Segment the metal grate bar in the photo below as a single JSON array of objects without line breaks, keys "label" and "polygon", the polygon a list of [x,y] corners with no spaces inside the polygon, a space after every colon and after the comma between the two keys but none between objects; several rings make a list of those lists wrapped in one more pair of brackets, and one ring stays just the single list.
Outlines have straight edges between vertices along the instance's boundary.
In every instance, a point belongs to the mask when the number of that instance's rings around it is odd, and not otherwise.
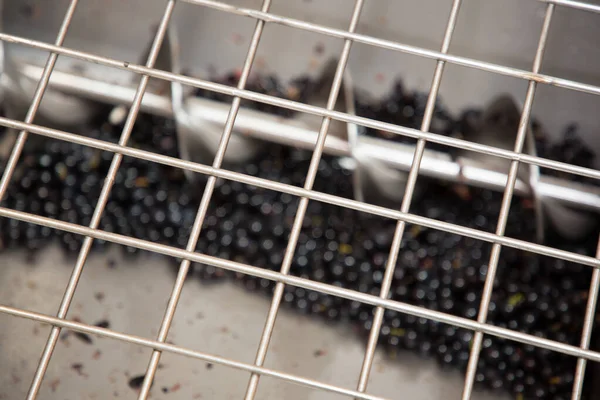
[{"label": "metal grate bar", "polygon": [[[595,258],[526,241],[462,226],[395,210],[358,201],[269,180],[209,166],[142,150],[127,147],[87,137],[11,120],[7,120],[7,126],[19,128],[26,128],[29,132],[84,145],[103,150],[109,151],[192,171],[235,181],[267,189],[274,190],[368,213],[392,219],[399,220],[472,238],[502,245],[543,255],[557,258],[590,266],[600,268],[600,260]],[[5,119],[0,118],[0,123]]]},{"label": "metal grate bar", "polygon": [[[269,13],[271,0],[264,0],[260,11],[232,6],[211,0],[183,0],[191,3],[256,19],[256,25],[237,88],[154,69],[176,2],[168,0],[147,61],[144,66],[61,47],[79,0],[72,0],[63,21],[54,45],[0,33],[0,40],[24,45],[50,52],[24,123],[0,116],[0,124],[20,131],[0,183],[0,200],[4,197],[29,133],[33,133],[112,152],[113,158],[90,223],[87,227],[0,207],[0,216],[71,232],[85,237],[56,317],[1,305],[0,312],[53,325],[26,398],[36,400],[62,328],[99,335],[153,349],[138,399],[147,399],[163,351],[216,363],[251,372],[245,399],[252,400],[256,396],[260,375],[270,376],[288,382],[360,399],[384,400],[377,396],[365,394],[382,323],[385,309],[429,319],[475,331],[462,398],[468,400],[471,396],[484,334],[503,338],[548,349],[578,358],[572,400],[580,399],[587,360],[600,362],[600,353],[589,349],[600,283],[600,240],[596,257],[590,257],[504,236],[511,200],[514,194],[519,164],[523,162],[598,179],[600,171],[521,154],[528,126],[537,82],[598,95],[600,86],[539,74],[553,11],[556,5],[600,14],[600,6],[569,0],[537,0],[548,4],[532,72],[449,54],[449,47],[461,2],[454,0],[440,52],[355,33],[364,0],[356,0],[348,30],[341,30]],[[300,287],[374,306],[376,310],[356,391],[263,367],[268,351],[285,285]],[[65,320],[94,239],[99,239],[182,259],[157,338],[153,340]],[[580,346],[575,346],[492,325],[486,320],[502,245],[585,264],[594,267]],[[165,343],[172,323],[191,262],[197,262],[277,282],[253,365]],[[398,220],[379,296],[288,275],[308,204],[310,199]],[[389,299],[389,292],[406,222],[494,243],[477,321]],[[209,176],[186,248],[182,249],[99,230],[98,226],[123,156],[130,156],[204,174]],[[194,252],[218,177],[299,196],[299,204],[281,268],[278,272]],[[312,190],[331,120],[343,121],[418,139],[400,212]],[[495,234],[410,214],[410,206],[426,141],[438,143],[509,159],[511,163]],[[142,76],[118,144],[107,142],[32,124],[59,55],[131,71]],[[207,89],[234,97],[212,167],[129,147],[127,143],[141,106],[150,77]],[[417,130],[339,112],[333,111],[353,41],[437,60],[421,129]],[[428,132],[444,68],[446,62],[527,80],[529,84],[514,151],[499,149]],[[247,99],[323,117],[305,182],[302,188],[222,169],[221,165],[242,99]],[[245,87],[266,21],[345,40],[326,108],[318,107],[248,91]]]},{"label": "metal grate bar", "polygon": [[[187,259],[183,259],[180,265],[177,276],[157,338],[158,342],[165,342],[172,323],[191,262]],[[195,250],[206,214],[216,183],[216,176],[210,176],[206,184],[197,214],[191,230],[189,240],[186,246],[186,250],[191,251]],[[220,168],[223,160],[241,102],[239,97],[234,97],[213,163],[213,168]],[[265,23],[258,19],[238,83],[238,89],[244,89],[253,64]],[[148,396],[160,360],[161,352],[155,349],[152,354],[139,396],[139,400],[145,400]],[[262,10],[267,12],[271,4],[271,0],[264,0]]]},{"label": "metal grate bar", "polygon": [[[264,364],[279,308],[281,303],[285,286],[283,282],[277,282],[274,291],[271,305],[269,309],[255,359],[255,365],[260,366]],[[309,201],[308,197],[301,196],[285,251],[280,273],[284,275],[288,275]],[[304,189],[311,191],[318,169],[330,124],[332,119],[328,117],[323,117],[317,139],[305,180]],[[330,90],[326,106],[327,110],[333,110],[336,104],[344,73],[351,49],[352,41],[347,39],[344,44]],[[250,400],[254,399],[257,391],[260,376],[252,373],[246,390],[245,399]],[[363,5],[363,0],[356,0],[348,30],[353,33],[356,28]]]},{"label": "metal grate bar", "polygon": [[[600,179],[600,171],[559,162],[548,159],[532,156],[463,140],[426,132],[349,114],[319,107],[240,89],[195,78],[188,77],[127,62],[113,59],[92,54],[6,34],[0,33],[0,40],[21,44],[94,63],[131,71],[154,78],[167,80],[232,96],[236,96],[242,99],[250,100],[333,119],[339,121],[355,124],[417,139],[421,139],[454,147],[523,162],[534,164],[539,166],[597,179]],[[7,124],[14,122],[12,120],[0,118]],[[600,87],[595,88],[600,94]]]},{"label": "metal grate bar", "polygon": [[447,54],[431,50],[365,35],[333,28],[295,19],[235,6],[211,0],[183,0],[187,2],[201,5],[238,15],[245,16],[283,25],[339,38],[352,40],[356,42],[423,57],[442,61],[504,75],[570,89],[596,94],[600,94],[600,87],[570,80],[532,72],[465,57]]},{"label": "metal grate bar", "polygon": [[[585,316],[580,346],[583,349],[589,349],[593,326],[596,319],[596,309],[598,297],[598,293],[600,288],[600,270],[595,269],[592,275]],[[582,392],[587,360],[579,358],[577,364],[572,395],[572,400],[580,400]],[[600,239],[599,237],[597,249],[596,257],[600,259]]]},{"label": "metal grate bar", "polygon": [[[385,308],[377,307],[375,313],[372,324],[357,387],[358,391],[362,392],[366,391],[384,316]],[[403,220],[397,222],[386,266],[379,297],[383,299],[388,298],[406,224]],[[400,210],[408,214],[411,205],[415,187],[426,143],[425,139],[419,139],[416,146]],[[438,60],[430,89],[421,127],[421,131],[428,131],[430,126],[440,85],[442,79],[445,62]],[[448,52],[461,4],[461,0],[454,0],[451,9],[441,48],[443,55]]]},{"label": "metal grate bar", "polygon": [[[477,321],[481,323],[486,322],[501,249],[501,245],[497,243],[493,245],[484,285]],[[512,161],[497,224],[496,234],[500,236],[504,235],[509,213],[519,166],[519,161]],[[474,336],[469,358],[462,397],[463,400],[467,400],[471,398],[484,333],[477,331]],[[521,152],[529,129],[529,121],[537,83],[530,80],[522,113],[515,145],[515,152]],[[555,8],[554,4],[548,4],[532,69],[535,74],[540,70],[552,17]]]},{"label": "metal grate bar", "polygon": [[[62,319],[66,317],[94,239],[88,236],[84,241],[63,296],[57,316]],[[29,391],[28,399],[34,400],[37,396],[60,334],[60,327],[53,326],[45,346]],[[90,222],[90,228],[97,228],[109,196],[115,177],[123,156],[116,152],[113,158]],[[140,108],[142,98],[149,80],[149,76],[143,75],[140,81],[131,107],[119,141],[119,145],[126,145]],[[156,60],[175,5],[175,0],[169,0],[162,16],[161,21],[151,47],[146,66],[152,68]]]},{"label": "metal grate bar", "polygon": [[294,384],[310,387],[359,399],[370,400],[387,400],[381,397],[362,393],[307,378],[245,363],[214,355],[182,347],[116,331],[54,317],[38,313],[0,305],[0,312],[17,317],[44,323],[75,331],[96,335],[154,349],[158,351],[171,353],[233,368],[276,378]]},{"label": "metal grate bar", "polygon": [[[58,53],[50,53],[34,94],[33,99],[25,118],[25,123],[30,123],[34,120],[42,100],[58,57]],[[25,130],[21,130],[14,145],[0,182],[0,201],[4,196],[17,165],[29,133]],[[63,44],[77,6],[79,0],[72,0],[65,14],[55,41],[55,45],[59,47]],[[27,397],[29,399],[35,399],[39,390],[41,383],[41,379],[38,379],[38,370],[35,375]],[[42,359],[46,356],[44,352]]]},{"label": "metal grate bar", "polygon": [[[35,118],[48,84],[59,54],[55,52],[51,52],[48,57],[41,77],[36,88],[32,101],[25,118],[25,123],[32,123]],[[22,130],[19,134],[12,150],[0,182],[0,200],[2,200],[5,194],[15,169],[28,136],[27,130]],[[79,0],[72,0],[62,21],[55,43],[55,47],[61,47],[64,41]]]},{"label": "metal grate bar", "polygon": [[600,6],[583,2],[576,1],[570,0],[537,0],[542,2],[554,4],[560,6],[569,7],[575,9],[596,13],[600,13]]},{"label": "metal grate bar", "polygon": [[375,306],[379,306],[391,310],[433,320],[458,327],[478,331],[495,336],[551,350],[565,354],[593,361],[600,362],[600,352],[585,349],[513,330],[475,321],[470,319],[424,308],[397,301],[386,299],[360,292],[289,275],[261,268],[168,246],[96,229],[43,217],[27,213],[0,207],[0,216],[37,224],[60,230],[111,242],[177,258],[187,258],[191,261],[210,265],[227,270],[283,283]]}]

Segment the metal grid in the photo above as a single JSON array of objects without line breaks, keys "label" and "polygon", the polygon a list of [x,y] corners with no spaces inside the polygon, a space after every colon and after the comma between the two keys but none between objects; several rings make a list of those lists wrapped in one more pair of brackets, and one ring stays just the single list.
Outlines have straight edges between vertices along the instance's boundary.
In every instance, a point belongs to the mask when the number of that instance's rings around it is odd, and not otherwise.
[{"label": "metal grid", "polygon": [[[27,399],[36,399],[62,328],[94,334],[148,347],[153,351],[139,398],[147,399],[161,353],[165,351],[241,369],[251,373],[245,399],[254,399],[261,375],[361,399],[382,399],[366,393],[367,386],[384,310],[388,309],[434,320],[475,331],[463,392],[463,399],[470,399],[483,334],[497,336],[578,357],[572,399],[580,399],[587,360],[600,362],[600,352],[588,350],[600,284],[600,244],[595,258],[503,236],[519,164],[523,162],[600,180],[600,171],[521,154],[537,84],[541,83],[600,95],[600,87],[539,73],[551,20],[557,5],[600,14],[600,6],[569,0],[538,0],[548,4],[532,70],[526,71],[449,54],[449,48],[461,4],[460,0],[453,1],[441,48],[438,52],[355,33],[364,0],[356,0],[348,30],[335,29],[268,13],[272,1],[264,0],[261,11],[239,8],[212,0],[184,0],[191,3],[257,19],[256,25],[237,89],[153,68],[175,6],[176,0],[168,0],[147,61],[143,66],[62,47],[79,0],[71,0],[54,45],[2,33],[0,39],[51,52],[24,122],[0,117],[0,125],[20,130],[0,182],[0,201],[4,196],[29,133],[36,134],[113,152],[113,158],[89,226],[77,225],[0,207],[0,216],[37,224],[86,236],[56,317],[0,305],[0,312],[53,325],[29,391]],[[336,386],[263,367],[285,284],[301,287],[373,305],[377,308],[356,390]],[[142,338],[65,319],[94,239],[100,239],[183,259],[156,340]],[[580,347],[573,346],[488,324],[487,313],[501,246],[507,246],[583,264],[594,267]],[[253,365],[168,344],[166,340],[189,266],[192,261],[276,281],[276,287],[255,360]],[[309,200],[321,201],[398,220],[380,294],[376,296],[288,275],[301,226]],[[479,314],[476,321],[439,312],[388,299],[388,294],[406,222],[445,231],[493,243]],[[209,175],[186,249],[180,249],[112,233],[97,229],[121,160],[126,155]],[[300,200],[281,270],[277,272],[193,252],[218,177],[298,196]],[[311,190],[331,120],[354,123],[418,139],[402,205],[398,211]],[[512,160],[495,234],[414,215],[409,212],[420,163],[427,140]],[[173,81],[234,96],[213,166],[204,165],[128,147],[127,143],[150,77]],[[59,55],[132,71],[142,76],[118,143],[111,143],[32,124]],[[333,111],[353,41],[437,60],[423,121],[420,131]],[[428,132],[444,68],[446,62],[528,80],[529,84],[513,152],[437,135]],[[253,100],[323,117],[304,187],[300,188],[222,169],[221,165],[242,99]],[[264,26],[268,22],[345,39],[326,109],[247,91],[245,87]]]}]

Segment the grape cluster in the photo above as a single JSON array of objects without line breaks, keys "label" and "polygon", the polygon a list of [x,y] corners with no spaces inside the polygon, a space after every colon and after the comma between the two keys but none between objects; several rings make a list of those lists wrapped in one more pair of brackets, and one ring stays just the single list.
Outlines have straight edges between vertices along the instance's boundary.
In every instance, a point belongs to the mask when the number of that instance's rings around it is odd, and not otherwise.
[{"label": "grape cluster", "polygon": [[[578,126],[575,124],[570,124],[566,129],[563,137],[560,142],[553,144],[542,149],[540,156],[549,158],[554,160],[579,166],[594,169],[595,154],[590,150],[582,140],[578,132]],[[546,173],[556,176],[581,182],[594,185],[598,185],[598,181],[590,178],[574,175],[570,175],[553,170],[542,170]]]},{"label": "grape cluster", "polygon": [[[374,100],[358,90],[355,94],[357,115],[372,119],[420,130],[422,124],[428,96],[424,93],[413,91],[408,91],[404,86],[401,80],[397,80],[389,93],[378,99]],[[463,124],[467,122],[471,124],[476,121],[467,119],[454,120],[438,97],[435,104],[429,131],[433,133],[449,136],[457,136],[459,128],[468,128]],[[365,134],[403,143],[415,143],[414,139],[388,132],[365,128]],[[448,151],[448,148],[436,143],[428,143],[429,149]]]},{"label": "grape cluster", "polygon": [[[310,94],[316,90],[319,81],[308,76],[301,76],[292,80],[288,85],[282,84],[278,77],[274,75],[251,75],[244,89],[280,98],[284,98],[305,103],[308,101]],[[277,115],[284,117],[291,117],[295,111],[263,103],[260,103],[243,99],[240,104],[244,107]],[[200,88],[197,88],[194,94],[199,97],[222,102],[231,102],[231,97],[227,95]],[[220,76],[213,76],[210,80],[217,83],[230,86],[237,86],[240,76],[239,71]]]},{"label": "grape cluster", "polygon": [[[487,320],[492,324],[577,346],[580,339],[592,268],[502,247]],[[310,200],[291,263],[291,275],[379,296],[397,221]],[[477,318],[491,250],[491,244],[407,223],[394,270],[390,299],[471,319]],[[82,146],[33,136],[28,140],[2,205],[10,208],[88,226],[114,154]],[[277,271],[281,268],[299,201],[295,196],[218,178],[197,246],[197,252]],[[189,183],[180,169],[125,156],[118,171],[100,223],[100,229],[185,249],[207,177],[199,176],[197,182]],[[570,398],[576,359],[562,354],[486,335],[476,375],[477,384],[514,394],[516,398]],[[441,365],[466,370],[473,332],[387,309],[379,337],[380,345],[391,357],[406,349],[437,360]],[[431,180],[427,184],[427,197],[412,206],[411,213],[493,233],[503,195],[484,189],[460,190],[454,185]],[[348,325],[364,338],[368,335],[373,323],[374,308],[365,304],[287,285],[282,299],[285,307],[329,321]],[[303,186],[312,153],[279,145],[265,144],[264,153],[250,163],[225,167],[242,173],[298,186]],[[25,247],[31,255],[57,240],[68,255],[77,254],[84,240],[81,236],[0,217],[0,250]],[[423,94],[407,92],[399,82],[380,103],[359,103],[360,112],[369,117],[418,128],[426,99]],[[150,115],[139,115],[128,145],[171,156],[178,156],[174,121]],[[347,198],[352,198],[352,172],[337,158],[323,155],[313,189]],[[192,262],[188,277],[209,284],[230,279],[251,291],[271,295],[275,282]],[[534,214],[529,200],[514,198],[505,234],[533,242],[535,235]],[[256,78],[251,89],[296,100],[304,98],[315,85],[305,77],[284,88],[275,78]],[[455,121],[438,105],[432,129],[447,136],[472,127],[479,114],[471,109]],[[556,157],[567,162],[581,161],[583,152],[588,153],[570,126],[563,142],[550,147]],[[106,115],[87,129],[88,136],[116,143],[123,126],[106,124]],[[584,243],[566,243],[549,235],[549,245],[591,255],[597,238]],[[95,239],[92,251],[103,252],[110,243]],[[139,249],[121,246],[126,256],[137,257]],[[169,259],[175,271],[180,260]],[[226,79],[235,85],[235,73]],[[277,112],[257,105],[261,110]]]}]

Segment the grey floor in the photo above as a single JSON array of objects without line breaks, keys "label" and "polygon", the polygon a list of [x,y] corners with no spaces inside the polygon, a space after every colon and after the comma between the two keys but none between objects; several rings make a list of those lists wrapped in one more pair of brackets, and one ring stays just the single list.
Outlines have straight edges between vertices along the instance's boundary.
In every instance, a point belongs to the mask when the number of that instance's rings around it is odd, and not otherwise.
[{"label": "grey floor", "polygon": [[[87,264],[74,299],[69,318],[92,324],[107,320],[112,330],[155,338],[175,277],[161,258],[145,257],[133,263],[125,261],[115,252],[105,256],[92,256]],[[252,363],[269,304],[268,298],[250,294],[232,284],[205,286],[191,280],[186,284],[169,339],[173,343],[201,351]],[[71,333],[62,335],[51,363],[39,398],[54,400],[121,398],[136,399],[136,392],[128,386],[129,379],[144,373],[150,354],[149,349],[108,339],[92,337],[90,344]],[[267,367],[349,388],[355,388],[364,350],[364,343],[349,332],[283,310],[278,319],[266,364]],[[37,257],[37,265],[28,265],[22,252],[0,254],[0,303],[54,315],[74,262],[66,259],[58,249],[49,249]],[[462,388],[462,373],[439,369],[436,364],[402,353],[397,360],[390,360],[377,353],[369,388],[370,393],[393,399],[459,399]],[[242,399],[249,374],[245,372],[165,353],[153,387],[152,398],[205,399]],[[0,314],[0,399],[8,400],[24,398],[50,328],[41,324]],[[343,396],[306,388],[268,378],[262,378],[257,399],[337,399]],[[487,400],[502,398],[483,392],[477,392],[474,399]],[[116,267],[109,268],[108,259],[116,259]]]}]

